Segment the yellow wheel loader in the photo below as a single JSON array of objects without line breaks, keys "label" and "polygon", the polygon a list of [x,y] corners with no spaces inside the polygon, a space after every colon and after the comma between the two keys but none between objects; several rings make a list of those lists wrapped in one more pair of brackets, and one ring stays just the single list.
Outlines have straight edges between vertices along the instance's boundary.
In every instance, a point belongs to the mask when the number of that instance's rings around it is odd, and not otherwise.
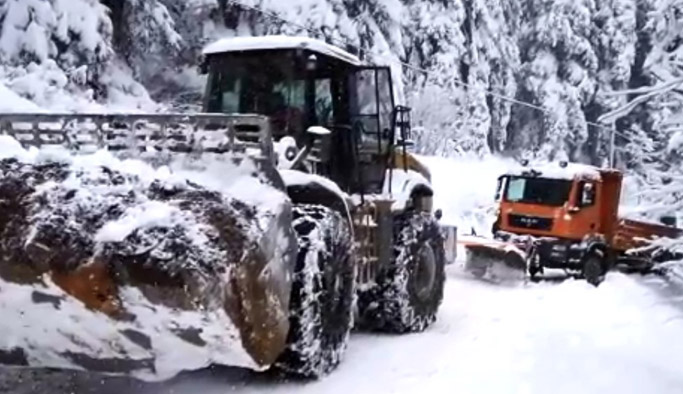
[{"label": "yellow wheel loader", "polygon": [[399,333],[422,331],[435,321],[444,288],[444,234],[432,213],[432,190],[429,171],[405,149],[410,139],[410,109],[395,104],[390,69],[366,65],[349,53],[314,39],[279,36],[224,39],[205,48],[202,68],[208,76],[203,114],[0,114],[0,185],[0,363],[14,367],[76,369],[126,375],[148,380],[164,380],[182,371],[222,364],[261,371],[273,368],[302,377],[319,377],[331,371],[342,360],[352,326]]}]

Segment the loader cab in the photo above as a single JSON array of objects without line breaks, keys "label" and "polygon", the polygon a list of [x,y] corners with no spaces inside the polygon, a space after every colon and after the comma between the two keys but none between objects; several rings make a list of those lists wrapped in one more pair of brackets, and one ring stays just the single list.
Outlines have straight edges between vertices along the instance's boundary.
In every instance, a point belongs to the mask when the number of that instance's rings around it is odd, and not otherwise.
[{"label": "loader cab", "polygon": [[561,163],[548,165],[538,168],[511,172],[499,178],[496,196],[500,206],[496,227],[497,230],[515,234],[551,237],[572,240],[580,240],[590,234],[601,235],[610,240],[617,223],[617,215],[621,186],[621,172],[576,164]]},{"label": "loader cab", "polygon": [[[204,52],[208,80],[204,106],[206,112],[230,114],[260,114],[270,117],[271,131],[276,142],[285,137],[293,137],[299,150],[313,144],[312,154],[305,170],[328,177],[349,193],[375,193],[381,191],[390,153],[394,151],[398,126],[400,135],[409,133],[409,122],[404,121],[407,109],[395,106],[390,68],[364,66],[358,58],[345,51],[314,39],[279,36],[232,38],[219,41],[207,47]],[[323,127],[331,132],[328,136],[315,136],[306,131],[313,126]]]}]

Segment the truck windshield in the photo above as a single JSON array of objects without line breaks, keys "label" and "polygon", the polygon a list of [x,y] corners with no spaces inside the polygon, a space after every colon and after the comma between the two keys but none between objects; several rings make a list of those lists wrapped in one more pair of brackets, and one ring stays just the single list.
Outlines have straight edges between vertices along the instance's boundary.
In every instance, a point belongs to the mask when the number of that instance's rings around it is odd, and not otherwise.
[{"label": "truck windshield", "polygon": [[572,183],[568,180],[551,179],[543,178],[510,177],[506,187],[505,197],[506,201],[536,204],[551,206],[561,206],[568,200],[570,193]]}]

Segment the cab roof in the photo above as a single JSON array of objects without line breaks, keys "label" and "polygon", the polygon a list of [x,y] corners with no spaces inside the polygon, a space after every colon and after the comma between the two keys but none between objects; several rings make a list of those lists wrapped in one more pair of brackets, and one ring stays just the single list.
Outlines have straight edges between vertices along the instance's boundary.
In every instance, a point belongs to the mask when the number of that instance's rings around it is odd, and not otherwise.
[{"label": "cab roof", "polygon": [[305,49],[320,54],[332,57],[355,66],[361,66],[362,62],[359,58],[344,50],[319,40],[308,37],[296,37],[281,35],[270,35],[268,36],[240,37],[230,37],[221,39],[205,47],[203,51],[203,55],[210,55],[235,52],[264,50],[287,49]]},{"label": "cab roof", "polygon": [[579,163],[542,163],[544,164],[526,166],[520,165],[508,171],[505,175],[512,176],[529,176],[552,179],[562,179],[566,180],[583,179],[601,180],[605,174],[619,173],[619,170],[598,167]]}]

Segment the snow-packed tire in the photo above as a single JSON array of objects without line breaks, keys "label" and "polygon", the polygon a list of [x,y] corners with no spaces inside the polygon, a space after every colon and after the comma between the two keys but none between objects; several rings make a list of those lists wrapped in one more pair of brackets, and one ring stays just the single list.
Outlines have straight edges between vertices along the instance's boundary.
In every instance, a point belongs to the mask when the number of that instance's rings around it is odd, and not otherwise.
[{"label": "snow-packed tire", "polygon": [[293,208],[293,225],[298,241],[298,251],[290,303],[290,328],[287,348],[275,364],[276,368],[292,376],[304,378],[317,378],[330,372],[340,363],[346,350],[349,334],[353,324],[353,305],[355,289],[355,276],[353,254],[353,242],[350,224],[337,212],[327,207],[315,205],[298,205]]},{"label": "snow-packed tire", "polygon": [[360,291],[358,295],[358,308],[361,326],[366,329],[395,333],[418,332],[424,330],[434,322],[443,297],[445,277],[445,259],[442,234],[437,221],[429,215],[417,213],[406,213],[396,218],[394,226],[394,256],[391,264],[380,271],[375,280],[375,285]]},{"label": "snow-packed tire", "polygon": [[603,253],[599,250],[595,250],[590,252],[584,257],[583,262],[582,274],[587,282],[594,286],[598,286],[604,279],[606,273]]}]

